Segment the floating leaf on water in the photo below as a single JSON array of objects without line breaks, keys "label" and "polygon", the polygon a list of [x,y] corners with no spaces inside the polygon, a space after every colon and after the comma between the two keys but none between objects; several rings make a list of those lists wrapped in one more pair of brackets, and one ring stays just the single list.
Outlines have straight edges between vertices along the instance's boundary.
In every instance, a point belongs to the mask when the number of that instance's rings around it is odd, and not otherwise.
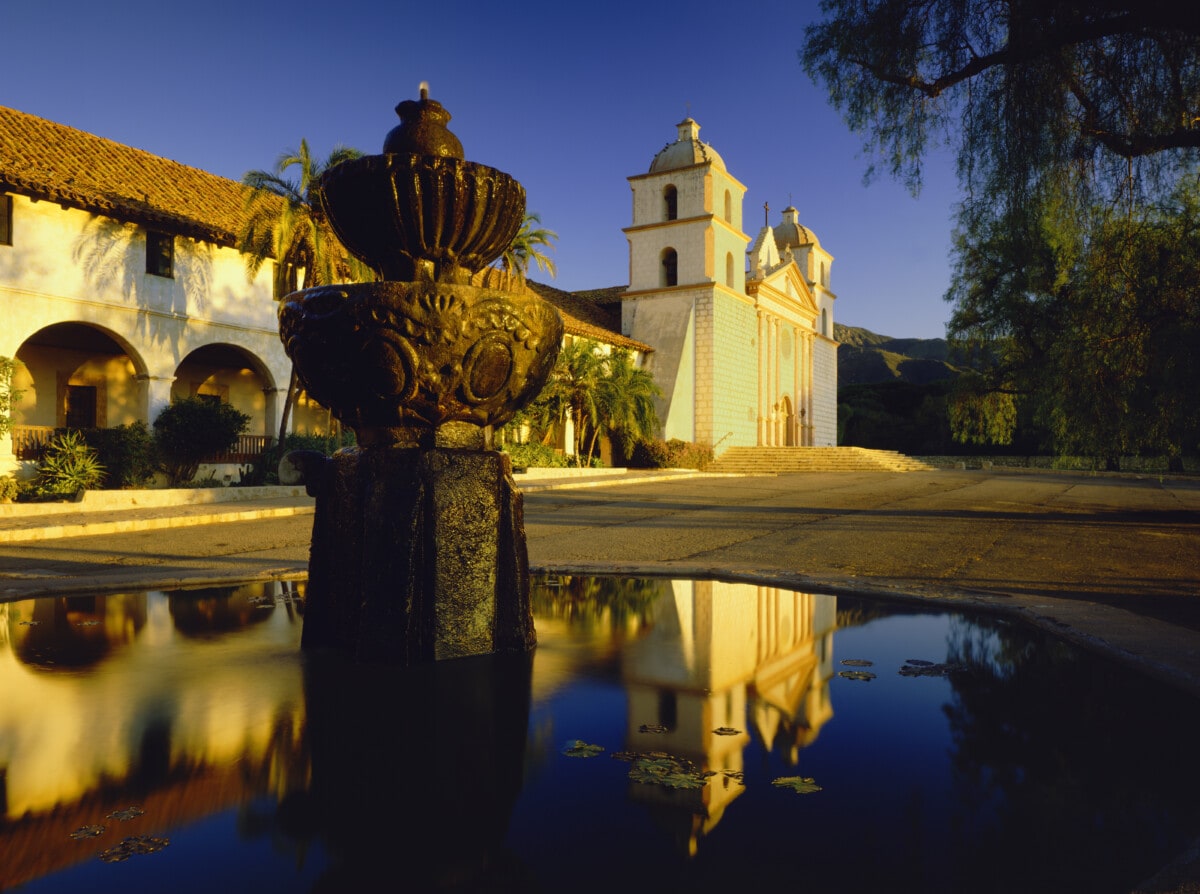
[{"label": "floating leaf on water", "polygon": [[772,785],[789,788],[800,794],[807,794],[816,792],[822,790],[821,786],[816,785],[814,778],[808,777],[792,776],[794,777],[781,777],[772,781]]},{"label": "floating leaf on water", "polygon": [[930,661],[919,659],[907,659],[905,662],[906,665],[911,665],[919,667],[928,667],[935,666],[935,663]]},{"label": "floating leaf on water", "polygon": [[35,620],[24,620],[19,622],[19,626],[36,626],[40,624],[40,622]]},{"label": "floating leaf on water", "polygon": [[732,780],[744,786],[744,771],[728,770],[723,770],[723,775],[727,778]]},{"label": "floating leaf on water", "polygon": [[858,681],[869,681],[876,678],[876,674],[868,671],[840,671],[838,676],[846,679]]},{"label": "floating leaf on water", "polygon": [[723,726],[713,730],[714,734],[724,736],[739,735],[742,731],[729,727],[725,727]]},{"label": "floating leaf on water", "polygon": [[667,727],[661,724],[656,723],[654,724],[644,724],[639,727],[639,732],[646,733],[664,733],[668,732]]},{"label": "floating leaf on water", "polygon": [[584,758],[593,757],[601,753],[605,750],[602,746],[586,743],[581,740],[576,739],[569,742],[565,745],[562,754],[566,756]]},{"label": "floating leaf on water", "polygon": [[122,862],[135,855],[155,853],[170,845],[169,838],[160,838],[149,836],[131,836],[124,839],[117,845],[104,851],[99,855],[99,859],[104,862]]},{"label": "floating leaf on water", "polygon": [[840,665],[855,667],[869,667],[873,666],[873,661],[862,659],[844,659],[840,661]]},{"label": "floating leaf on water", "polygon": [[689,762],[668,758],[641,758],[635,761],[628,774],[630,779],[639,783],[657,785],[673,789],[702,789],[707,783],[707,777],[715,775],[715,771],[698,771]]},{"label": "floating leaf on water", "polygon": [[96,837],[102,834],[106,828],[104,825],[85,825],[70,833],[69,837],[76,840],[82,840]]},{"label": "floating leaf on water", "polygon": [[138,816],[142,816],[145,811],[141,808],[125,808],[125,810],[115,810],[105,818],[108,820],[118,820],[124,822]]}]

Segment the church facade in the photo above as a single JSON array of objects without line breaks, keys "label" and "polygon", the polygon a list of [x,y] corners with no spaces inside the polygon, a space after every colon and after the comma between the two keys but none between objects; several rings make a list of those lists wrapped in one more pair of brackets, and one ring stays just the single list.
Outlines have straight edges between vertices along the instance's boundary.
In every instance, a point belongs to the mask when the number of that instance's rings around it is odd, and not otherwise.
[{"label": "church facade", "polygon": [[833,337],[834,294],[828,286],[833,258],[798,220],[798,210],[789,206],[773,228],[766,220],[752,239],[744,230],[743,204],[746,188],[728,171],[719,153],[699,139],[699,124],[689,118],[679,124],[677,138],[654,157],[648,172],[628,178],[633,192],[633,223],[624,230],[630,246],[630,284],[621,296],[621,332],[628,337],[653,346],[647,361],[663,393],[658,410],[666,437],[712,445],[718,455],[730,446],[835,446],[837,429],[837,344]]}]

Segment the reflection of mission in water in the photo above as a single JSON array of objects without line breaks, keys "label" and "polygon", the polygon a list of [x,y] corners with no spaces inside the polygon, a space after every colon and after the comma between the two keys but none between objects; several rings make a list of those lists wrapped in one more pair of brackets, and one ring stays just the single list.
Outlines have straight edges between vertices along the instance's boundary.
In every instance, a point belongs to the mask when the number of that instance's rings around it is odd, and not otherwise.
[{"label": "reflection of mission in water", "polygon": [[533,598],[543,645],[553,636],[540,621],[548,615],[568,619],[583,611],[600,612],[608,623],[642,633],[622,651],[621,672],[628,703],[625,754],[667,752],[681,766],[712,774],[702,787],[677,788],[632,783],[630,799],[659,805],[658,821],[673,823],[676,837],[690,854],[696,852],[698,841],[718,823],[726,807],[742,793],[743,753],[751,738],[747,723],[768,750],[781,752],[791,766],[833,714],[828,688],[833,669],[833,635],[837,625],[837,598],[755,585],[709,581],[553,577],[534,587]]}]

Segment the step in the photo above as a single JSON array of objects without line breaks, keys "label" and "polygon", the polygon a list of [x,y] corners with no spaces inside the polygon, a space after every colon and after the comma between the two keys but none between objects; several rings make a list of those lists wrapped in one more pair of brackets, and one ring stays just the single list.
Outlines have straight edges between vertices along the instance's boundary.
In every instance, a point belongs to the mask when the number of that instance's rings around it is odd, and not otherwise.
[{"label": "step", "polygon": [[935,468],[896,451],[867,449],[855,447],[731,447],[708,470],[715,472],[750,474],[776,474],[784,472],[826,471],[929,471]]}]

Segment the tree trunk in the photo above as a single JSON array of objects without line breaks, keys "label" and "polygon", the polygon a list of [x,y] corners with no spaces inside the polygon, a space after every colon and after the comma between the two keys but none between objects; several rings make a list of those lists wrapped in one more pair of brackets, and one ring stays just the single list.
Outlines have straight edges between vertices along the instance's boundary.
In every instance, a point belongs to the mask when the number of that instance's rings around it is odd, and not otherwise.
[{"label": "tree trunk", "polygon": [[290,373],[288,385],[281,414],[279,432],[277,444],[282,452],[288,429],[288,425],[295,394],[297,381],[296,369],[293,363]]}]

